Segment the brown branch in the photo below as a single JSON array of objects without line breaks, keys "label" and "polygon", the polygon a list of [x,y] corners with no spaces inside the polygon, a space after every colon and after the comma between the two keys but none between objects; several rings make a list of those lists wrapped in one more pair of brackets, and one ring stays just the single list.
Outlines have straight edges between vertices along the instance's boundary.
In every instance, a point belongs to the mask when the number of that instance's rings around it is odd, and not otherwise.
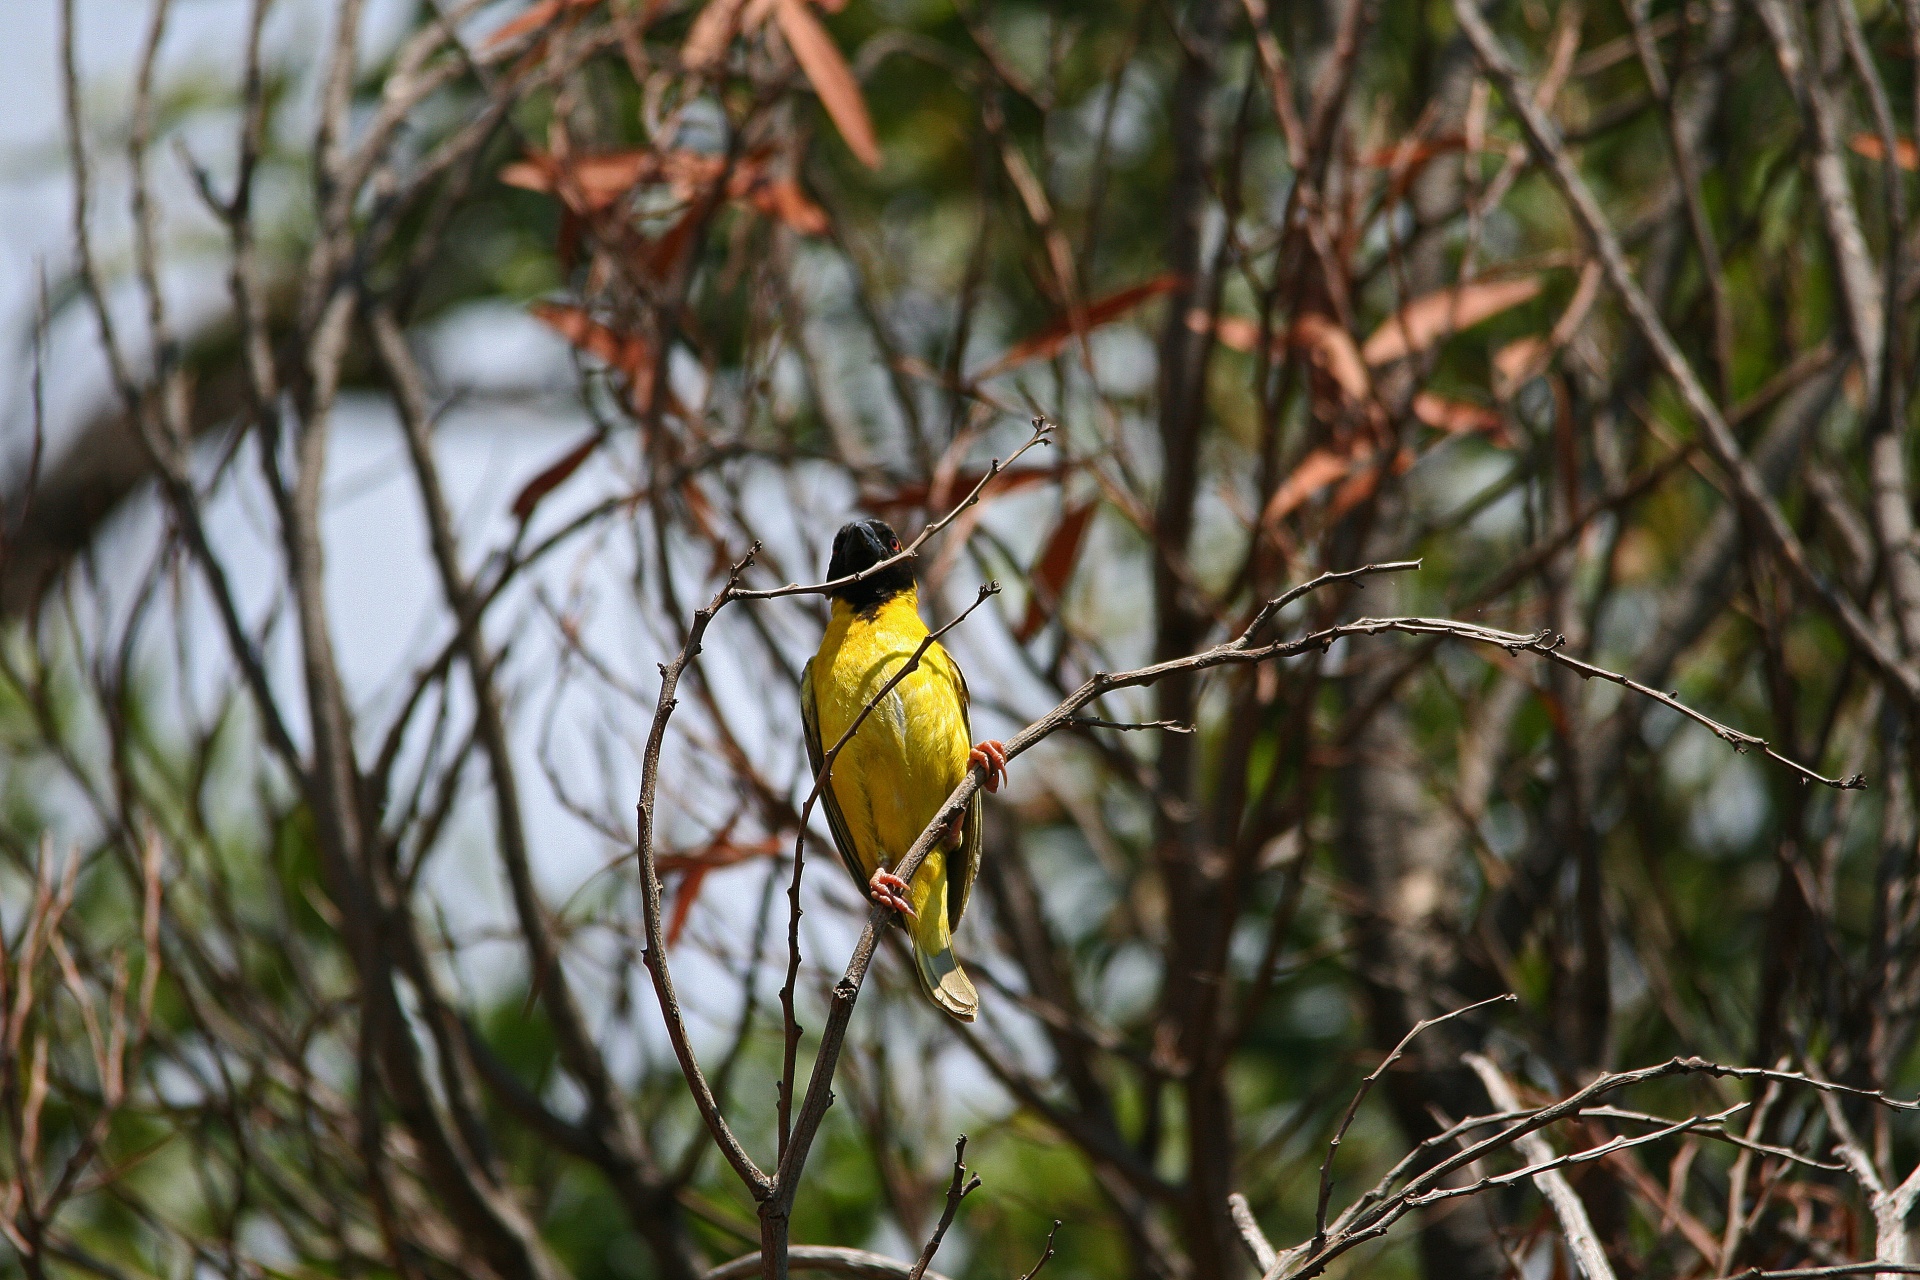
[{"label": "brown branch", "polygon": [[[1344,1210],[1329,1229],[1326,1245],[1314,1252],[1304,1245],[1281,1255],[1280,1264],[1268,1273],[1269,1280],[1282,1276],[1303,1279],[1321,1274],[1335,1258],[1364,1242],[1381,1237],[1396,1221],[1420,1205],[1454,1197],[1463,1189],[1443,1185],[1450,1175],[1542,1128],[1580,1113],[1599,1096],[1658,1079],[1689,1075],[1795,1084],[1835,1095],[1861,1098],[1896,1110],[1920,1110],[1920,1102],[1892,1098],[1884,1092],[1839,1085],[1805,1073],[1768,1068],[1730,1066],[1698,1057],[1676,1058],[1652,1066],[1598,1076],[1585,1087],[1551,1105],[1518,1115],[1511,1125],[1486,1138],[1469,1143],[1412,1178],[1398,1193],[1387,1195],[1388,1187],[1412,1165],[1417,1153],[1408,1155],[1377,1186]],[[1677,1124],[1707,1131],[1715,1117],[1697,1115]],[[1447,1136],[1489,1123],[1493,1118],[1481,1117],[1458,1123]],[[1596,1149],[1587,1153],[1574,1153],[1583,1160],[1605,1154]],[[1542,1170],[1533,1168],[1522,1171],[1530,1176]],[[1648,1139],[1622,1140],[1638,1144]]]},{"label": "brown branch", "polygon": [[660,756],[668,723],[677,702],[675,691],[686,666],[700,651],[702,640],[714,616],[738,591],[741,577],[759,548],[757,543],[732,567],[728,578],[707,606],[697,611],[681,649],[672,662],[661,667],[662,681],[651,730],[643,753],[641,791],[637,806],[637,844],[642,880],[642,900],[646,945],[642,956],[652,980],[675,1054],[706,1126],[737,1175],[758,1201],[767,1201],[777,1185],[754,1162],[727,1124],[693,1051],[665,955],[658,878],[653,847],[654,815]]},{"label": "brown branch", "polygon": [[1045,1266],[1055,1255],[1054,1240],[1062,1223],[1057,1218],[1053,1223],[1046,1240],[1043,1253],[1032,1268],[1022,1276],[1020,1280],[1034,1280]]},{"label": "brown branch", "polygon": [[[1328,1206],[1333,1186],[1332,1164],[1343,1139],[1364,1100],[1376,1082],[1400,1059],[1411,1042],[1427,1029],[1496,1003],[1514,1003],[1518,996],[1506,993],[1419,1021],[1406,1033],[1377,1067],[1364,1078],[1352,1098],[1332,1138],[1320,1167],[1314,1234],[1310,1248],[1317,1250],[1325,1243]],[[1496,1106],[1513,1110],[1513,1104],[1502,1104],[1496,1098]]]},{"label": "brown branch", "polygon": [[[912,1271],[909,1265],[875,1253],[846,1246],[792,1246],[787,1253],[789,1270],[827,1273],[851,1277],[855,1280],[906,1280]],[[755,1252],[732,1260],[707,1272],[703,1280],[747,1280],[763,1271],[762,1253]],[[948,1280],[942,1273],[926,1271],[921,1280]]]},{"label": "brown branch", "polygon": [[[1563,1236],[1587,1280],[1614,1280],[1614,1273],[1580,1198],[1558,1169],[1579,1159],[1593,1159],[1605,1152],[1633,1144],[1618,1138],[1600,1148],[1556,1159],[1546,1141],[1536,1131],[1516,1139],[1516,1147],[1530,1163],[1528,1168],[1497,1178],[1488,1178],[1464,1188],[1441,1188],[1430,1194],[1435,1198],[1445,1195],[1470,1195],[1494,1186],[1507,1185],[1530,1176],[1551,1206],[1560,1223]],[[1520,1106],[1512,1085],[1485,1055],[1470,1053],[1463,1058],[1480,1078],[1495,1108],[1510,1111]],[[1641,1141],[1648,1141],[1693,1127],[1694,1119],[1646,1135]],[[1749,1104],[1741,1103],[1717,1119]]]},{"label": "brown branch", "polygon": [[1798,583],[1839,626],[1849,641],[1910,707],[1920,706],[1920,674],[1905,665],[1876,625],[1850,600],[1817,573],[1800,539],[1767,493],[1767,488],[1652,305],[1635,280],[1617,235],[1568,155],[1553,123],[1537,106],[1473,0],[1453,0],[1456,17],[1488,73],[1501,88],[1536,151],[1594,245],[1610,283],[1704,434],[1708,447],[1728,475],[1742,509]]},{"label": "brown branch", "polygon": [[908,1275],[908,1280],[922,1280],[946,1233],[953,1221],[962,1200],[982,1184],[977,1173],[968,1178],[968,1171],[963,1161],[967,1138],[961,1134],[956,1141],[953,1170],[941,1216],[933,1232]]},{"label": "brown branch", "polygon": [[1050,444],[1055,425],[1043,416],[1032,419],[1032,435],[1004,461],[992,459],[986,472],[961,502],[938,519],[930,523],[900,552],[865,569],[842,578],[808,585],[793,583],[778,588],[737,591],[731,598],[746,600],[770,599],[796,595],[830,595],[847,587],[867,580],[893,567],[916,558],[920,548],[976,503],[990,483],[1035,445]]},{"label": "brown branch", "polygon": [[528,956],[531,986],[546,1007],[560,1058],[587,1097],[586,1126],[598,1136],[599,1166],[621,1194],[623,1204],[656,1249],[662,1266],[674,1276],[693,1276],[697,1261],[672,1215],[665,1186],[643,1134],[620,1091],[573,992],[532,873],[532,858],[501,695],[496,680],[498,657],[488,650],[480,625],[484,603],[462,569],[451,512],[434,453],[424,377],[395,318],[383,302],[368,306],[368,320],[376,351],[393,390],[427,524],[431,552],[454,623],[474,702],[475,734],[487,759],[499,849]]}]

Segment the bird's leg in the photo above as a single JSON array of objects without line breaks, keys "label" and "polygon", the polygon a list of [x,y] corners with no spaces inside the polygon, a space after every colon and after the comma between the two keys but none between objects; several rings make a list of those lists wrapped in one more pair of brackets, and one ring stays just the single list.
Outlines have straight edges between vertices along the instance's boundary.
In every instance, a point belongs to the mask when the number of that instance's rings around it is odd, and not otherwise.
[{"label": "bird's leg", "polygon": [[986,740],[971,749],[969,756],[969,768],[982,767],[986,769],[985,785],[988,791],[995,792],[1007,776],[1007,756],[1004,744],[998,740]]},{"label": "bird's leg", "polygon": [[908,882],[883,867],[875,871],[869,882],[869,892],[874,901],[898,911],[910,919],[917,921],[917,914],[905,897],[908,890]]}]

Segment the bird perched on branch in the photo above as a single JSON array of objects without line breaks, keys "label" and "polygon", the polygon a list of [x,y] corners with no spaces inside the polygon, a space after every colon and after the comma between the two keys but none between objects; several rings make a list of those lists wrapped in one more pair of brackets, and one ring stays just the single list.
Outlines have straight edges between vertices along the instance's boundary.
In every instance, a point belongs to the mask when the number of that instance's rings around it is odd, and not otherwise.
[{"label": "bird perched on branch", "polygon": [[[952,934],[966,907],[982,851],[982,799],[978,793],[936,844],[909,883],[892,872],[972,767],[986,767],[986,789],[996,791],[1005,773],[1005,749],[998,740],[971,745],[967,686],[959,669],[921,620],[911,564],[905,560],[832,592],[832,615],[819,649],[801,675],[802,716],[808,753],[816,776],[835,745],[926,641],[917,665],[882,696],[836,757],[820,794],[837,848],[850,871],[871,897],[904,916],[917,976],[929,1000],[954,1018],[970,1022],[978,1011],[978,995],[953,951]],[[901,553],[901,541],[886,522],[872,519],[848,523],[835,535],[828,581],[852,577]]]}]

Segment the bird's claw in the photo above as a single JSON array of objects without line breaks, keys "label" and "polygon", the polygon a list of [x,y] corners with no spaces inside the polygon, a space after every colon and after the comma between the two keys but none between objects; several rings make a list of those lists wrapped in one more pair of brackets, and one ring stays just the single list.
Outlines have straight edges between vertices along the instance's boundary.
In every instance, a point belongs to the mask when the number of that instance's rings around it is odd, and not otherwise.
[{"label": "bird's claw", "polygon": [[908,919],[917,921],[917,914],[904,896],[908,890],[908,884],[904,879],[882,868],[875,872],[868,883],[869,893],[876,902],[904,914]]},{"label": "bird's claw", "polygon": [[980,767],[986,770],[985,784],[987,791],[996,792],[1007,777],[1007,754],[1004,744],[998,740],[986,740],[970,749],[969,768]]}]

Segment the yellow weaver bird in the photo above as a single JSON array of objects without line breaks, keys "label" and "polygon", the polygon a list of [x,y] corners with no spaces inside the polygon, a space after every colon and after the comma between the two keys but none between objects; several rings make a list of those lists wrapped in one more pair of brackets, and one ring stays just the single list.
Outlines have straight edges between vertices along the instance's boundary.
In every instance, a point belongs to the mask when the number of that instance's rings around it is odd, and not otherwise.
[{"label": "yellow weaver bird", "polygon": [[[978,995],[953,951],[952,934],[966,907],[982,854],[982,798],[977,792],[962,816],[929,853],[910,884],[892,872],[971,768],[984,766],[987,789],[996,791],[1005,772],[1005,749],[998,740],[971,745],[967,687],[958,666],[936,641],[912,670],[879,702],[837,756],[820,795],[836,845],[850,872],[875,900],[902,913],[920,985],[933,1004],[957,1019],[971,1022],[978,1011]],[[911,566],[904,562],[834,593],[830,624],[801,677],[802,716],[809,757],[817,777],[827,753],[926,639]],[[902,544],[887,523],[873,519],[846,524],[836,535],[828,572],[829,582],[857,574],[899,553]]]}]

